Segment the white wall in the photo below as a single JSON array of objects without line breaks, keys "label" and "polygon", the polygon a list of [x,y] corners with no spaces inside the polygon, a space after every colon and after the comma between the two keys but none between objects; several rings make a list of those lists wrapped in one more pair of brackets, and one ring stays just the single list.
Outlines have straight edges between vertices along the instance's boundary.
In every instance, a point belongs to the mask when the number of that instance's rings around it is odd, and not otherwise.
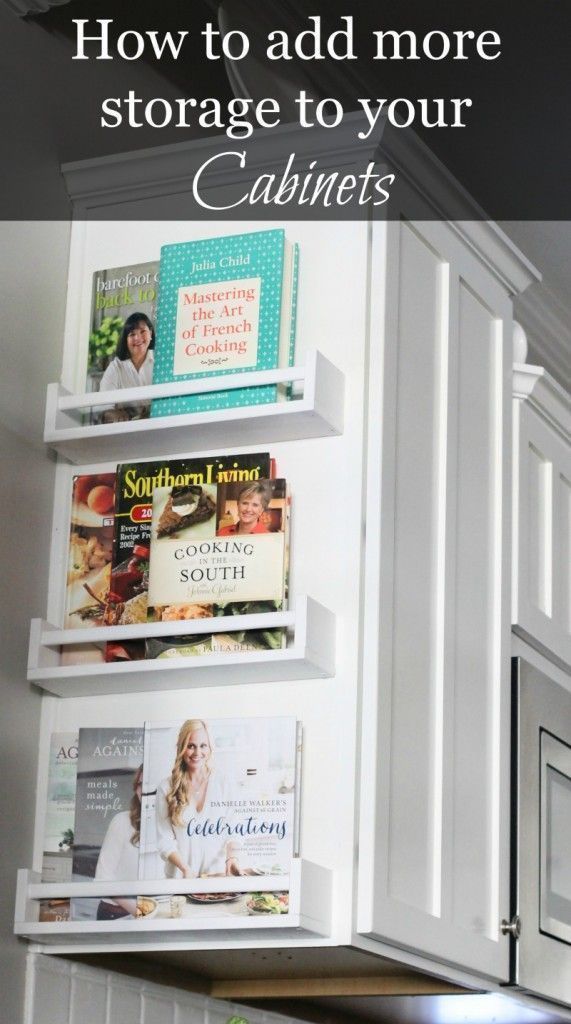
[{"label": "white wall", "polygon": [[1,664],[0,669],[1,710],[0,725],[0,814],[3,854],[0,864],[0,959],[2,966],[2,1020],[15,1024],[22,1021],[26,946],[12,936],[16,867],[31,865],[34,818],[40,703],[39,693],[26,682],[27,643],[30,617],[45,614],[54,464],[41,443],[46,382],[59,376],[63,327],[69,224],[4,224],[0,226],[0,281],[2,377],[0,392],[0,471],[2,502],[0,508],[0,576],[1,580],[0,637]]}]

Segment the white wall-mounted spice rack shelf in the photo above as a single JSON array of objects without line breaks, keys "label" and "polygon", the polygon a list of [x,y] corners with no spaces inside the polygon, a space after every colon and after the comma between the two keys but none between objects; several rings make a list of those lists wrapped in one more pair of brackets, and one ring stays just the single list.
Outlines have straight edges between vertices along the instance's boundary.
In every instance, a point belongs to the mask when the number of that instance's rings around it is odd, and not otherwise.
[{"label": "white wall-mounted spice rack shelf", "polygon": [[[344,375],[317,350],[307,353],[305,365],[219,376],[98,393],[72,394],[58,384],[48,385],[44,435],[45,442],[63,457],[76,464],[97,461],[103,449],[108,460],[123,461],[208,450],[227,445],[231,435],[233,445],[268,444],[280,441],[332,436],[343,433]],[[271,403],[111,423],[80,424],[81,412],[89,409],[106,408],[118,404],[149,402],[154,399],[270,385],[294,385],[292,398]]]},{"label": "white wall-mounted spice rack shelf", "polygon": [[[333,676],[335,671],[335,616],[311,597],[298,597],[294,609],[272,613],[157,623],[65,630],[57,628],[41,619],[31,621],[27,678],[52,694],[62,697],[73,697],[112,693],[184,688],[201,685],[228,685],[250,682],[324,678]],[[71,645],[102,644],[106,641],[197,634],[215,631],[219,633],[281,627],[287,630],[287,647],[278,649],[106,663],[61,664],[60,648]]]},{"label": "white wall-mounted spice rack shelf", "polygon": [[[179,880],[95,882],[42,883],[40,873],[24,869],[18,870],[14,933],[32,940],[56,953],[104,953],[111,947],[116,951],[164,948],[203,948],[214,941],[223,944],[225,939],[253,941],[258,945],[264,939],[283,944],[289,936],[329,936],[331,924],[332,872],[302,858],[293,858],[289,875],[226,877]],[[189,908],[180,918],[154,916],[150,919],[128,918],[110,921],[83,920],[71,921],[39,921],[39,901],[55,899],[133,897],[137,895],[165,897],[175,894],[226,892],[247,893],[264,891],[289,892],[289,912],[285,914],[248,914],[244,907],[230,903]],[[169,900],[163,900],[159,905],[168,913]]]}]

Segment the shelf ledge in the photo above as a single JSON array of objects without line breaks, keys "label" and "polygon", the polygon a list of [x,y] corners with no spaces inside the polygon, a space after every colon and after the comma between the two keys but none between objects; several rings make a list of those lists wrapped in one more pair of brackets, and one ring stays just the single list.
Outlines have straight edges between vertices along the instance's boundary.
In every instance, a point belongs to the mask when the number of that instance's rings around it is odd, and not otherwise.
[{"label": "shelf ledge", "polygon": [[[121,883],[97,882],[42,883],[38,872],[18,870],[14,928],[15,934],[45,945],[68,945],[71,950],[107,951],[110,944],[115,948],[134,944],[152,949],[155,942],[162,946],[170,940],[179,943],[191,940],[194,946],[200,947],[200,932],[208,942],[217,934],[231,933],[233,937],[243,941],[253,931],[258,933],[250,941],[255,945],[261,932],[278,930],[292,936],[311,935],[329,936],[331,929],[332,874],[330,870],[300,858],[293,858],[289,876],[269,876],[168,881],[163,879],[126,881]],[[95,898],[144,894],[148,896],[210,892],[215,891],[289,891],[289,913],[284,915],[244,916],[212,913],[212,906],[207,907],[209,914],[200,919],[200,906],[193,918],[139,920],[127,918],[110,922],[90,921],[39,922],[38,900],[55,898]]]},{"label": "shelf ledge", "polygon": [[[335,619],[332,613],[310,597],[299,597],[293,610],[257,615],[233,616],[166,623],[143,624],[64,631],[38,618],[31,621],[27,678],[52,694],[71,697],[120,692],[140,692],[149,690],[186,688],[193,685],[229,685],[247,682],[263,682],[332,677],[335,671]],[[122,663],[92,663],[60,664],[60,647],[149,636],[174,636],[213,631],[226,632],[285,626],[289,645],[281,649],[130,661]]]},{"label": "shelf ledge", "polygon": [[[232,445],[267,444],[279,441],[338,435],[343,433],[344,375],[317,350],[307,353],[306,365],[220,376],[97,393],[72,394],[59,384],[50,384],[48,388],[45,419],[44,441],[72,463],[88,463],[99,457],[103,440],[108,459],[129,460],[167,455],[188,454],[227,445],[231,434]],[[291,399],[271,403],[105,424],[81,425],[73,415],[78,410],[162,398],[284,383],[302,385],[301,395],[296,389]]]}]

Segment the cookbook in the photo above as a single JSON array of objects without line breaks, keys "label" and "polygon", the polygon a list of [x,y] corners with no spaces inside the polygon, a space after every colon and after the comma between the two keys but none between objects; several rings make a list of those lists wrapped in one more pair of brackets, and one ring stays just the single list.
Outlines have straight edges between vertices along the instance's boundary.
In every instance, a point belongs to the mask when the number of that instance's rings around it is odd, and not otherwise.
[{"label": "cookbook", "polygon": [[[130,880],[137,877],[138,871],[144,729],[140,727],[80,728],[79,733],[73,855],[73,881],[97,880],[114,881]],[[74,898],[71,902],[71,915],[73,920],[93,920],[99,915],[101,901],[96,898]],[[108,901],[109,908],[114,905],[113,901]],[[134,899],[132,913],[136,913]],[[117,917],[124,915],[118,909]]]},{"label": "cookbook", "polygon": [[228,479],[253,482],[272,473],[272,461],[268,453],[230,454],[169,461],[128,463],[119,465],[117,471],[115,529],[107,622],[111,624],[125,624],[147,622],[149,567],[151,553],[151,526],[154,490],[167,487],[174,495],[173,532],[177,509],[182,509],[182,514],[179,518],[182,524],[195,519],[202,514],[204,508],[187,511],[188,502],[185,496],[190,488],[208,489],[213,481]]},{"label": "cookbook", "polygon": [[99,391],[99,383],[105,370],[115,355],[121,332],[126,319],[134,313],[143,313],[155,323],[158,292],[159,264],[157,260],[125,266],[98,270],[93,274],[92,295],[86,381],[86,392]]},{"label": "cookbook", "polygon": [[114,529],[114,503],[115,473],[77,475],[73,478],[71,500],[68,561],[65,585],[65,609],[64,628],[69,629],[103,625],[110,584]]},{"label": "cookbook", "polygon": [[175,618],[188,619],[272,611],[284,607],[286,587],[286,541],[290,502],[286,481],[278,478],[273,480],[263,479],[246,483],[215,483],[202,485],[181,496],[173,487],[157,487],[153,494],[148,600],[148,617],[151,622]]},{"label": "cookbook", "polygon": [[[241,873],[248,875],[275,875],[279,891],[279,876],[288,875],[295,848],[296,799],[299,791],[298,766],[298,723],[291,717],[232,719],[190,719],[167,723],[146,723],[139,875],[142,879],[181,878],[183,866],[191,877],[226,876]],[[202,895],[197,902],[206,902]]]},{"label": "cookbook", "polygon": [[[157,311],[157,332],[154,377],[155,383],[185,380],[292,365],[295,337],[299,246],[288,243],[283,228],[165,245],[161,250],[160,266],[161,288]],[[276,384],[160,399],[152,401],[151,416],[205,411],[277,401],[278,391]]]},{"label": "cookbook", "polygon": [[51,735],[49,755],[47,796],[42,864],[42,882],[71,882],[74,833],[75,804],[78,748],[78,734],[73,732],[56,732]]}]

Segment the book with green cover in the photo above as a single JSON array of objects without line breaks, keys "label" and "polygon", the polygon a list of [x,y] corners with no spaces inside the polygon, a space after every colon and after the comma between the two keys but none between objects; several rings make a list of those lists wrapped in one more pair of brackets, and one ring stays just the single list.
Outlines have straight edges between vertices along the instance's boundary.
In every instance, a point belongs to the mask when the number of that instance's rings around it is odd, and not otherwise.
[{"label": "book with green cover", "polygon": [[[292,364],[295,340],[295,317],[297,296],[298,246],[287,242],[283,228],[165,245],[161,250],[160,270],[161,284],[157,313],[154,384],[275,368]],[[154,400],[151,407],[151,416],[198,412],[273,402],[284,393],[276,384]]]},{"label": "book with green cover", "polygon": [[[115,268],[106,268],[95,272],[93,276],[91,319],[87,360],[86,392],[105,391],[144,386],[152,383],[154,360],[154,328],[158,288],[158,260]],[[82,419],[89,423],[115,422],[149,417],[151,402],[119,403],[105,408],[97,407]]]},{"label": "book with green cover", "polygon": [[115,268],[107,268],[96,271],[93,276],[91,314],[87,364],[86,392],[98,391],[101,377],[115,355],[121,332],[127,318],[135,313],[143,313],[155,322],[158,287],[159,261],[152,261]]}]

